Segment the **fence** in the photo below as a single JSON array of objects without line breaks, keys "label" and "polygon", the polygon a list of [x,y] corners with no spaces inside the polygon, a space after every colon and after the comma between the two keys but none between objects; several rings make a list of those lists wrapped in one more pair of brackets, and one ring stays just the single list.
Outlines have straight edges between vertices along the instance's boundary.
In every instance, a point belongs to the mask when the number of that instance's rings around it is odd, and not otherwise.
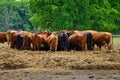
[{"label": "fence", "polygon": [[120,35],[113,35],[114,38],[120,37]]}]

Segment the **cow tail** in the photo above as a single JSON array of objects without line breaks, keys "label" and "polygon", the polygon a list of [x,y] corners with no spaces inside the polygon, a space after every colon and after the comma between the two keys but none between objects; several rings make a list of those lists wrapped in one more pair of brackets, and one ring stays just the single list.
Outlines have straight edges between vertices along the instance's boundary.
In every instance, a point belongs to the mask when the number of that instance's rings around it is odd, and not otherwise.
[{"label": "cow tail", "polygon": [[9,40],[8,33],[6,36],[8,45],[9,45]]},{"label": "cow tail", "polygon": [[84,33],[85,39],[84,49],[86,52],[87,49],[87,45],[88,47],[87,42],[87,37],[86,33]]},{"label": "cow tail", "polygon": [[113,35],[111,33],[110,38],[109,49],[111,49],[113,45]]},{"label": "cow tail", "polygon": [[57,50],[58,44],[58,39],[59,38],[55,37],[55,52]]},{"label": "cow tail", "polygon": [[8,32],[7,31],[6,35],[8,46],[10,43],[10,33]]},{"label": "cow tail", "polygon": [[111,46],[113,46],[113,35],[111,33]]}]

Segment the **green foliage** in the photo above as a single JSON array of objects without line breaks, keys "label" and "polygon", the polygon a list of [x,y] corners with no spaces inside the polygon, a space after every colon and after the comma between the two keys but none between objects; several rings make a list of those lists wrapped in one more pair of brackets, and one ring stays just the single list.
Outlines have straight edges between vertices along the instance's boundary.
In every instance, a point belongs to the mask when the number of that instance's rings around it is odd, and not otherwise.
[{"label": "green foliage", "polygon": [[96,27],[96,29],[100,30],[104,31],[102,30],[107,31],[112,31],[110,32],[115,31],[119,28],[118,27],[115,23],[116,17],[120,14],[118,13],[120,12],[115,9],[111,7],[111,5],[108,0],[103,0],[103,3],[102,1],[100,2],[98,1],[100,0],[96,1],[97,2],[93,1],[95,2],[91,4],[92,8],[91,7],[92,11],[94,11],[91,17],[91,21],[93,21],[90,23],[94,24],[90,26]]},{"label": "green foliage", "polygon": [[[75,3],[75,1],[73,0],[42,0],[36,1],[30,0],[30,6],[31,10],[36,14],[30,19],[32,22],[35,27],[36,26],[37,30],[41,25],[41,29],[42,28],[53,30],[68,29],[77,29],[81,28],[78,26],[85,24],[87,26],[89,25],[81,19],[85,18],[87,21],[89,17],[85,17],[82,15],[86,15],[88,14],[84,11],[86,10],[79,9],[79,6],[76,6],[80,4],[76,4],[78,3],[81,2],[83,1],[78,0],[77,2],[77,3]],[[34,25],[35,20],[34,22],[35,18],[36,20],[35,16],[36,17],[39,19],[35,21],[37,21],[38,22],[39,20],[39,25],[36,25],[38,26]],[[84,3],[80,3],[83,4],[80,6],[85,7],[83,6],[84,4]],[[84,1],[87,3],[88,5],[88,1]],[[85,12],[85,14],[83,13],[80,12]],[[84,8],[87,9],[87,7]],[[81,15],[78,14],[82,13],[81,14]]]},{"label": "green foliage", "polygon": [[34,14],[30,19],[30,20],[33,24],[37,30],[42,29],[58,30],[63,29],[76,29],[80,30],[89,29],[93,29],[101,31],[111,31],[109,32],[117,31],[119,28],[120,30],[119,25],[120,23],[118,23],[120,19],[120,8],[119,10],[120,3],[119,1],[111,0],[76,0],[30,0],[30,8],[34,13]]},{"label": "green foliage", "polygon": [[32,31],[33,29],[33,25],[36,30],[46,29],[53,30],[60,30],[65,29],[69,30],[74,29],[82,30],[91,29],[95,30],[102,31],[116,32],[120,30],[120,0],[18,0],[20,1],[12,0],[1,0],[0,5],[0,31],[5,31],[9,29],[17,29],[21,28],[25,30]]},{"label": "green foliage", "polygon": [[[32,15],[30,12],[31,12],[28,6],[28,0],[22,0],[18,1],[14,0],[1,0],[0,5],[0,31],[7,31],[9,29],[14,29],[16,30],[22,28],[20,29],[27,30],[32,29],[33,26],[31,25],[29,19]],[[28,26],[25,26],[26,25]]]}]

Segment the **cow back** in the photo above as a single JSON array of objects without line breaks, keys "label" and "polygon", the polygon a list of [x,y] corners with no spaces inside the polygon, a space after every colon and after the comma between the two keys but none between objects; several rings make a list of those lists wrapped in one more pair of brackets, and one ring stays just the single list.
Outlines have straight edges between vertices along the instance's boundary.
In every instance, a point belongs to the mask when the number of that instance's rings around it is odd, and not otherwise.
[{"label": "cow back", "polygon": [[86,37],[84,33],[76,33],[78,34],[74,34],[69,37],[69,43],[70,49],[74,49],[74,48],[78,50],[86,50]]}]

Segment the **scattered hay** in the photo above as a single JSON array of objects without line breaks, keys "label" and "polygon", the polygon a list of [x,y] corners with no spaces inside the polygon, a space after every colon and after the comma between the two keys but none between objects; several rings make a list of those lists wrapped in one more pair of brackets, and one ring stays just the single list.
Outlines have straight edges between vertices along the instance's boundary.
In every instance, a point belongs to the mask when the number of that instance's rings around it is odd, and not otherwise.
[{"label": "scattered hay", "polygon": [[19,60],[17,61],[8,60],[10,61],[5,62],[1,64],[0,65],[0,69],[19,69],[28,68],[28,67],[25,62]]},{"label": "scattered hay", "polygon": [[112,50],[108,50],[106,49],[98,51],[99,50],[93,51],[58,51],[54,52],[48,51],[39,51],[21,50],[11,49],[5,46],[6,47],[0,48],[0,69],[15,69],[32,68],[45,68],[54,69],[58,68],[65,69],[74,69],[78,70],[85,69],[93,70],[97,69],[102,70],[102,69],[106,70],[115,69],[120,69],[120,50],[119,48],[115,48]]},{"label": "scattered hay", "polygon": [[53,57],[45,58],[45,60],[43,62],[43,66],[47,68],[48,68],[52,67],[50,68],[57,67],[65,67],[63,68],[67,67],[67,65],[75,61],[76,59],[72,57],[64,57],[66,56],[62,57],[55,57],[51,56]]},{"label": "scattered hay", "polygon": [[14,69],[27,68],[28,66],[27,67],[27,62],[25,61],[20,57],[13,54],[12,54],[6,53],[8,54],[4,54],[0,55],[0,60],[1,58],[0,63],[0,69]]}]

